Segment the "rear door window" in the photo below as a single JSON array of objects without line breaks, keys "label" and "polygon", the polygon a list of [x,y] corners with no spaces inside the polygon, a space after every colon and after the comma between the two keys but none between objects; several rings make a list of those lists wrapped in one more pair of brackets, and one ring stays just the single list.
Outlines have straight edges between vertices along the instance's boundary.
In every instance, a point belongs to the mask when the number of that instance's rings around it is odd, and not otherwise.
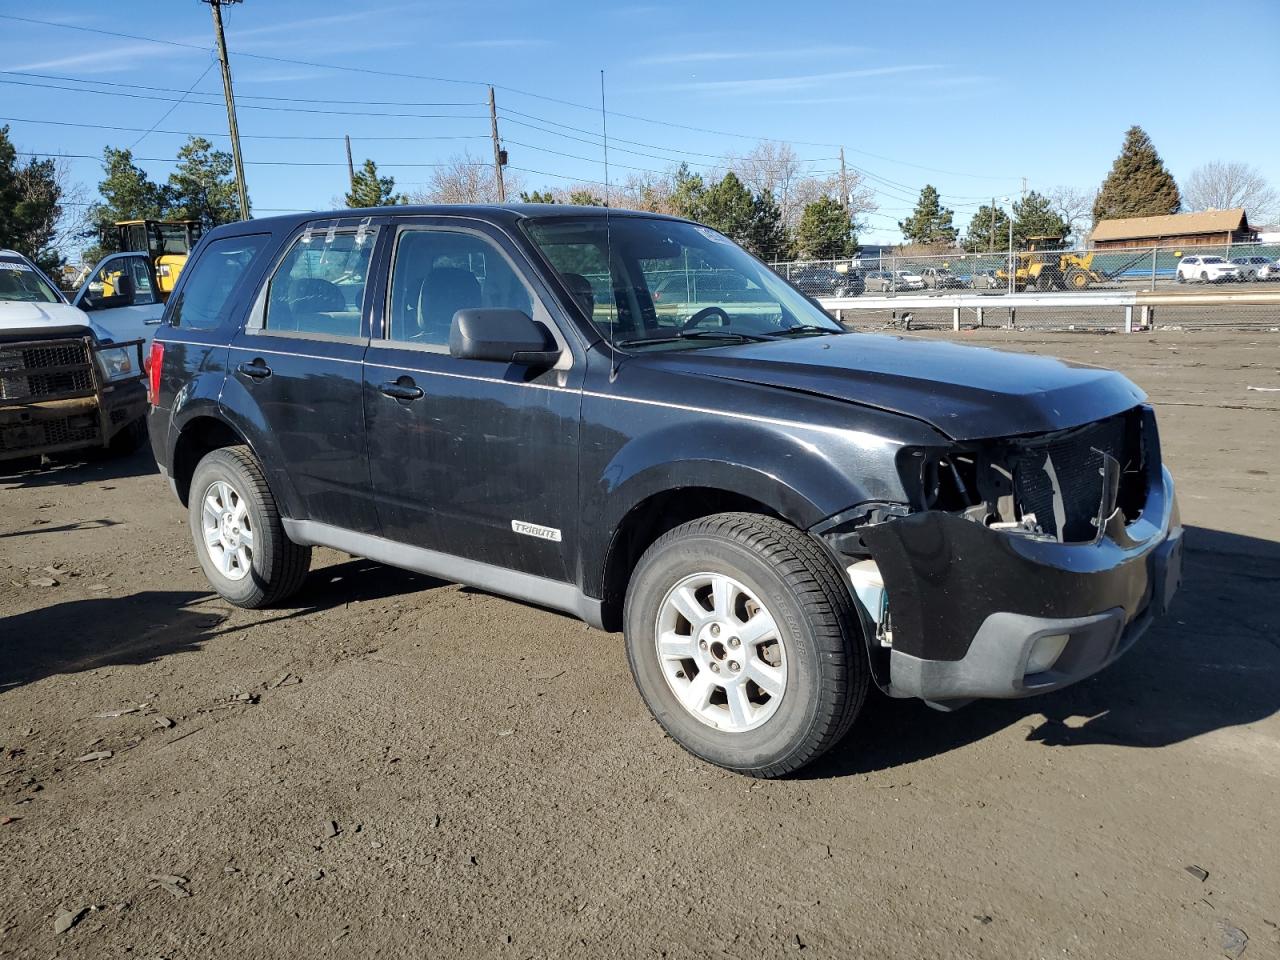
[{"label": "rear door window", "polygon": [[361,336],[363,306],[371,255],[375,244],[376,230],[307,233],[298,239],[277,268],[269,284],[262,326],[270,333],[294,333],[325,337],[356,338]]},{"label": "rear door window", "polygon": [[261,254],[270,239],[269,235],[260,234],[225,238],[209,244],[193,265],[189,267],[190,275],[185,277],[181,292],[171,306],[169,325],[197,330],[211,330],[221,325],[226,319],[235,295],[241,288],[251,265]]}]

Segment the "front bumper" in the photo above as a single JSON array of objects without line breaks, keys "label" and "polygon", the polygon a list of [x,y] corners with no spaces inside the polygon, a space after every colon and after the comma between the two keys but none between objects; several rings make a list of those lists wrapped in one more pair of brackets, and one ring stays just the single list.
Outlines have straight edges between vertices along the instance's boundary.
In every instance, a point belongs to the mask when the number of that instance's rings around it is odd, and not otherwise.
[{"label": "front bumper", "polygon": [[[888,667],[890,696],[919,698],[941,705],[976,698],[1016,698],[1059,689],[1097,672],[1128,650],[1156,617],[1165,613],[1181,579],[1182,534],[1172,477],[1162,468],[1139,518],[1127,526],[1117,511],[1096,543],[1066,544],[1011,535],[946,513],[927,511],[868,527],[862,535],[882,575],[893,633]],[[1028,668],[1042,639],[1062,650],[1046,668]]]}]

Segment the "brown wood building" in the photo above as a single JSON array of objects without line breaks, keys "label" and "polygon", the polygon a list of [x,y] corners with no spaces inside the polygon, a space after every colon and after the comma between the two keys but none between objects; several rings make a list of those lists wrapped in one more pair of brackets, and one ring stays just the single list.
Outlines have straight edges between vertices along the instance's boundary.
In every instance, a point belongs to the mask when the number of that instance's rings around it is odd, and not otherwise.
[{"label": "brown wood building", "polygon": [[1090,245],[1095,248],[1131,248],[1176,245],[1201,245],[1255,242],[1258,234],[1249,226],[1244,208],[1236,208],[1229,210],[1215,210],[1159,216],[1103,220],[1096,225],[1090,239]]}]

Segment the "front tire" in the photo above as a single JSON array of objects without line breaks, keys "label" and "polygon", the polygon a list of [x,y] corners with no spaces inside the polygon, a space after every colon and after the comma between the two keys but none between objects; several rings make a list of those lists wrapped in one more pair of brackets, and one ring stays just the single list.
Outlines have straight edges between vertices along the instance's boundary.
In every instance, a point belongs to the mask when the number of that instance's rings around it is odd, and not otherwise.
[{"label": "front tire", "polygon": [[628,658],[637,687],[656,720],[674,740],[693,755],[724,768],[756,777],[779,777],[793,772],[821,756],[844,735],[860,710],[866,694],[869,671],[850,594],[832,560],[812,538],[780,520],[753,514],[725,513],[695,520],[666,533],[646,551],[634,571],[627,593],[624,616]]},{"label": "front tire", "polygon": [[189,500],[189,524],[200,563],[211,586],[223,597],[237,606],[253,609],[278,603],[295,593],[302,584],[310,567],[311,549],[293,543],[285,534],[277,507],[259,463],[246,446],[234,446],[213,450],[198,463],[192,479]]}]

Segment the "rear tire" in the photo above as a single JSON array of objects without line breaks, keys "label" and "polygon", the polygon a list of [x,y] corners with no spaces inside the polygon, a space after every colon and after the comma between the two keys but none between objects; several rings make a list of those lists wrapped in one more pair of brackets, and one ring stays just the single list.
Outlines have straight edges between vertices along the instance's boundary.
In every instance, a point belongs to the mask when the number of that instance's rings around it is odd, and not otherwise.
[{"label": "rear tire", "polygon": [[277,604],[295,593],[303,583],[310,566],[311,548],[297,545],[288,538],[281,523],[279,512],[260,466],[247,446],[234,446],[213,450],[198,463],[192,479],[189,498],[189,524],[200,563],[211,586],[223,597],[237,606],[251,609]]},{"label": "rear tire", "polygon": [[844,735],[862,707],[870,675],[850,594],[837,568],[822,548],[807,535],[780,520],[749,513],[725,513],[695,520],[666,533],[645,552],[631,577],[624,610],[627,655],[637,687],[656,720],[682,748],[710,763],[755,777],[777,777],[792,773],[821,756]]}]

